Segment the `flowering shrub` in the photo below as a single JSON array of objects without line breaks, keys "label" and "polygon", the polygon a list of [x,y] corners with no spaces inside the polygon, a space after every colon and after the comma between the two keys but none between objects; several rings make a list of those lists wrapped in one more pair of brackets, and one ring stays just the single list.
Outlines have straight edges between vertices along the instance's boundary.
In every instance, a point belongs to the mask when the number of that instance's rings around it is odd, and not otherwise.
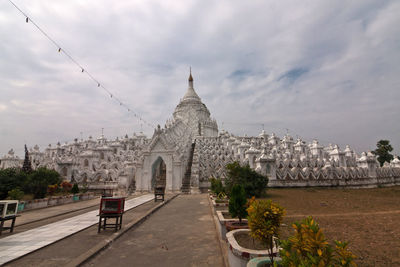
[{"label": "flowering shrub", "polygon": [[56,184],[52,185],[48,185],[47,189],[47,193],[51,196],[55,194],[58,188],[58,185]]},{"label": "flowering shrub", "polygon": [[270,251],[269,256],[271,260],[271,263],[273,263],[273,255],[274,239],[279,238],[279,229],[285,213],[285,210],[277,204],[269,200],[256,200],[252,198],[249,203],[251,203],[247,209],[248,215],[248,223],[250,230],[250,234],[253,238],[258,240],[267,246],[268,250]]},{"label": "flowering shrub", "polygon": [[60,185],[61,188],[63,189],[64,193],[70,192],[72,188],[72,184],[67,181],[63,181]]},{"label": "flowering shrub", "polygon": [[347,249],[348,243],[346,242],[335,241],[335,249],[330,245],[325,238],[323,233],[319,226],[311,216],[302,221],[294,223],[292,227],[295,229],[295,234],[288,239],[281,241],[281,249],[280,253],[282,260],[282,266],[300,266],[356,266],[353,260],[357,257]]}]

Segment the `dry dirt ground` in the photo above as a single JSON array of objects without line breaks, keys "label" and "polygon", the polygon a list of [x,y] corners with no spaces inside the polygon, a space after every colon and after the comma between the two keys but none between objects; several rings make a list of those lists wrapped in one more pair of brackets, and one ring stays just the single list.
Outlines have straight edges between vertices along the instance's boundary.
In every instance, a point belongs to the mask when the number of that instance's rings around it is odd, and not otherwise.
[{"label": "dry dirt ground", "polygon": [[360,266],[400,266],[400,186],[395,187],[367,189],[325,189],[321,188],[283,189],[268,189],[268,198],[277,202],[286,209],[285,224],[281,229],[282,238],[286,238],[293,233],[292,223],[310,215],[314,217],[319,224],[328,240],[350,241],[350,250],[358,256],[356,263]]}]

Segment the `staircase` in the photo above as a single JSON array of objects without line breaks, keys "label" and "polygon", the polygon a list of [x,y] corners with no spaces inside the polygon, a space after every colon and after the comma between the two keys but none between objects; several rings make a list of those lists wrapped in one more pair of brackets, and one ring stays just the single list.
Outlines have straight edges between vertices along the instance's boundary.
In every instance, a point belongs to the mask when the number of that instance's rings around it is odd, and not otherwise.
[{"label": "staircase", "polygon": [[192,145],[190,153],[187,167],[182,182],[181,192],[185,194],[190,194],[190,187],[191,169],[193,160],[193,156],[195,147],[195,143],[192,143]]}]

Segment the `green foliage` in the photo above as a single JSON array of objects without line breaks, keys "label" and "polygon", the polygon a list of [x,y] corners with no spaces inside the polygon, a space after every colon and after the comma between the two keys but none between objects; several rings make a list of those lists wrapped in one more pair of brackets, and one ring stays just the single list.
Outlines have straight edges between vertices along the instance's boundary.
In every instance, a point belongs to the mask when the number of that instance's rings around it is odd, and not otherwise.
[{"label": "green foliage", "polygon": [[348,243],[346,242],[335,241],[336,245],[334,248],[328,243],[319,227],[318,223],[315,222],[311,216],[302,221],[294,223],[293,226],[295,230],[295,234],[286,240],[281,241],[281,248],[280,255],[282,259],[282,266],[291,266],[289,267],[299,266],[356,266],[354,259],[357,257],[347,249]]},{"label": "green foliage", "polygon": [[71,190],[71,193],[76,194],[80,193],[79,192],[79,189],[78,184],[74,183],[74,184]]},{"label": "green foliage", "polygon": [[229,211],[230,215],[234,218],[235,217],[239,218],[240,224],[243,218],[247,216],[246,206],[247,202],[245,191],[242,185],[234,185],[232,189],[231,196],[229,200]]},{"label": "green foliage", "polygon": [[9,191],[8,192],[8,198],[14,200],[22,200],[22,199],[24,196],[24,192],[18,188],[16,188]]},{"label": "green foliage", "polygon": [[247,210],[248,214],[248,223],[250,230],[250,234],[253,238],[258,240],[267,246],[269,251],[269,256],[272,264],[274,262],[273,258],[273,254],[274,240],[279,237],[279,231],[285,212],[284,208],[275,203],[270,200],[256,200],[252,199]]},{"label": "green foliage", "polygon": [[46,194],[48,186],[49,185],[60,184],[61,180],[59,173],[54,170],[52,170],[42,167],[44,168],[39,168],[28,176],[27,188],[29,189],[30,193],[34,194],[34,198],[44,198]]},{"label": "green foliage", "polygon": [[225,193],[225,190],[223,185],[221,179],[213,178],[214,177],[210,178],[211,186],[211,190],[215,195],[219,195],[221,193]]},{"label": "green foliage", "polygon": [[392,154],[388,153],[390,152],[394,149],[392,147],[389,143],[389,140],[381,140],[377,142],[377,149],[371,152],[375,155],[379,157],[377,159],[379,162],[381,167],[383,166],[384,162],[390,162],[394,158]]},{"label": "green foliage", "polygon": [[231,191],[234,185],[241,184],[244,188],[247,198],[249,198],[253,196],[257,197],[261,197],[265,195],[268,182],[268,178],[256,172],[255,170],[251,169],[249,165],[244,166],[240,166],[239,162],[234,162],[226,165],[227,172],[227,176],[225,180],[225,184],[226,192],[229,196],[231,193]]},{"label": "green foliage", "polygon": [[27,174],[23,172],[19,169],[13,168],[9,168],[5,169],[1,169],[0,172],[0,199],[4,199],[8,197],[8,192],[16,188],[24,188],[27,178]]}]

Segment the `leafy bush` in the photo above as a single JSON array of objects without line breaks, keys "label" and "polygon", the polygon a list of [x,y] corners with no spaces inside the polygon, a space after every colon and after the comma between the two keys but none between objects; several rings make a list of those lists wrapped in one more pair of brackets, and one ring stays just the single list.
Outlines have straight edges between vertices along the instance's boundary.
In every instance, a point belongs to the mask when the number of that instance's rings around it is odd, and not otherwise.
[{"label": "leafy bush", "polygon": [[335,241],[335,249],[327,242],[322,231],[311,216],[302,221],[294,223],[293,226],[295,234],[286,240],[281,241],[281,249],[280,253],[282,260],[282,265],[285,266],[356,266],[354,259],[357,257],[347,249],[348,243],[346,242]]},{"label": "leafy bush", "polygon": [[79,189],[78,184],[74,183],[74,184],[71,190],[71,193],[76,194],[80,193],[79,192]]},{"label": "leafy bush", "polygon": [[269,200],[255,200],[253,198],[247,210],[248,214],[248,223],[250,230],[250,234],[253,238],[258,240],[267,246],[269,251],[269,256],[272,264],[273,262],[273,253],[274,241],[279,237],[279,233],[280,225],[283,219],[284,213],[285,215],[285,210],[277,204]]},{"label": "leafy bush", "polygon": [[210,178],[211,185],[211,189],[210,187],[212,193],[218,196],[221,193],[225,193],[225,190],[223,185],[221,179],[213,178],[214,177]]},{"label": "leafy bush", "polygon": [[8,192],[8,198],[14,200],[22,200],[22,199],[24,196],[24,192],[18,188],[16,188],[9,191]]},{"label": "leafy bush", "polygon": [[15,168],[8,168],[6,169],[1,169],[0,172],[0,199],[4,199],[8,197],[8,192],[16,188],[24,188],[27,179],[27,175],[19,169]]},{"label": "leafy bush", "polygon": [[239,162],[234,162],[226,165],[227,172],[227,176],[225,180],[225,191],[229,196],[234,185],[239,184],[243,186],[246,193],[247,199],[253,196],[260,197],[265,195],[266,189],[268,182],[268,178],[256,172],[255,170],[251,169],[249,165],[244,166],[240,166]]},{"label": "leafy bush", "polygon": [[239,218],[239,222],[241,223],[243,218],[247,216],[246,205],[247,201],[246,196],[244,189],[242,185],[234,185],[232,189],[231,196],[229,200],[229,211],[230,215],[234,218],[235,217]]},{"label": "leafy bush", "polygon": [[60,184],[61,180],[59,173],[54,170],[50,170],[46,168],[42,167],[44,168],[39,168],[33,172],[28,176],[28,180],[26,186],[27,189],[33,194],[35,198],[44,198],[46,194],[48,186],[49,185]]}]

